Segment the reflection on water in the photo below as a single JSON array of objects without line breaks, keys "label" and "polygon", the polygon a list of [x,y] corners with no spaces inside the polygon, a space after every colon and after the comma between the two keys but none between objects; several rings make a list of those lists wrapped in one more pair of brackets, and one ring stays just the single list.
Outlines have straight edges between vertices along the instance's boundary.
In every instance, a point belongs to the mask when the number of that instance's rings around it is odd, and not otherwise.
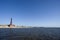
[{"label": "reflection on water", "polygon": [[12,29],[8,28],[0,28],[0,40],[59,40],[60,38],[60,28],[10,28]]}]

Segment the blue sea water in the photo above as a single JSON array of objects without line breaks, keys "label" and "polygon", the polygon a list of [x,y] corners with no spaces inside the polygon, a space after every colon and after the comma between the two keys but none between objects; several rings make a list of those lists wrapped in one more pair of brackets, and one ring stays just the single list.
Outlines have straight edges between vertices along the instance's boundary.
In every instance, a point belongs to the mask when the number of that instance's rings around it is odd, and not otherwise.
[{"label": "blue sea water", "polygon": [[[52,38],[57,40],[57,39],[60,39],[60,28],[0,28],[0,40],[32,40],[32,39],[26,39],[27,36],[28,38],[40,38],[43,39],[43,38],[48,39],[48,38],[50,39]],[[25,39],[24,38],[25,38]]]}]

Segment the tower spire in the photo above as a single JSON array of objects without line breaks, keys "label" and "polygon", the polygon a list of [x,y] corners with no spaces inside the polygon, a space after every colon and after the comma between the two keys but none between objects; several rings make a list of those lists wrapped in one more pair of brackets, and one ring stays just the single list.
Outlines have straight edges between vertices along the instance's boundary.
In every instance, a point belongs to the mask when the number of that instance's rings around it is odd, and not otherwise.
[{"label": "tower spire", "polygon": [[12,19],[11,17],[10,24],[9,23],[8,27],[13,28],[16,26],[12,24]]},{"label": "tower spire", "polygon": [[12,19],[11,17],[10,25],[12,25]]}]

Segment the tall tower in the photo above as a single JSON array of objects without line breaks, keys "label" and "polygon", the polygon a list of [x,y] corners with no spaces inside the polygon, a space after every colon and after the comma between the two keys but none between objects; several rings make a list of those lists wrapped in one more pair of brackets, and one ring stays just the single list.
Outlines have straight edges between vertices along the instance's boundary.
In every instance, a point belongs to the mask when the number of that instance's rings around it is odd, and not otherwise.
[{"label": "tall tower", "polygon": [[8,26],[8,27],[13,28],[16,26],[12,24],[12,17],[10,23]]},{"label": "tall tower", "polygon": [[10,25],[12,25],[12,19],[11,17]]}]

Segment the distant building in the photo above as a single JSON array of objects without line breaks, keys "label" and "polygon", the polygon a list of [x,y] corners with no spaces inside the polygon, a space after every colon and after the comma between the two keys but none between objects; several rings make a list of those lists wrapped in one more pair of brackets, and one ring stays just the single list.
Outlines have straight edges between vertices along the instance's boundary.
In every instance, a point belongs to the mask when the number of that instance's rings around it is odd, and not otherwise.
[{"label": "distant building", "polygon": [[0,25],[0,28],[33,28],[30,26],[17,26],[12,23],[12,19],[11,17],[10,24],[2,25]]},{"label": "distant building", "polygon": [[0,25],[0,28],[15,28],[15,25],[12,24],[12,17],[10,23],[11,24],[5,25]]},{"label": "distant building", "polygon": [[8,27],[13,28],[16,26],[12,24],[12,17],[10,23],[8,26]]}]

